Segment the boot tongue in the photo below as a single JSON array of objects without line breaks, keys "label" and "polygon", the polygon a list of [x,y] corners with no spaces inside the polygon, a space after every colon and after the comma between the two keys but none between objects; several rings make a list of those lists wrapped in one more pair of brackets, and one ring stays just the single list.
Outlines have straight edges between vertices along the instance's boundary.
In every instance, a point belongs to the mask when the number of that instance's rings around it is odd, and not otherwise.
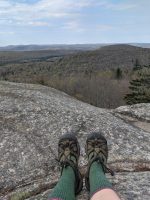
[{"label": "boot tongue", "polygon": [[99,147],[95,147],[95,151],[98,155],[99,151]]},{"label": "boot tongue", "polygon": [[93,149],[93,153],[92,151],[89,155],[89,159],[90,159],[98,155],[99,153],[99,147],[95,146]]},{"label": "boot tongue", "polygon": [[96,152],[91,152],[89,155],[89,159],[91,160],[92,159],[97,155]]},{"label": "boot tongue", "polygon": [[[74,163],[76,163],[76,159],[75,156],[71,155],[71,152],[70,150],[69,147],[65,149],[64,155],[65,154],[65,156],[68,160],[72,160]],[[71,156],[70,155],[71,155]]]},{"label": "boot tongue", "polygon": [[64,153],[66,157],[68,157],[70,153],[70,151],[69,147],[65,149],[65,153]]}]

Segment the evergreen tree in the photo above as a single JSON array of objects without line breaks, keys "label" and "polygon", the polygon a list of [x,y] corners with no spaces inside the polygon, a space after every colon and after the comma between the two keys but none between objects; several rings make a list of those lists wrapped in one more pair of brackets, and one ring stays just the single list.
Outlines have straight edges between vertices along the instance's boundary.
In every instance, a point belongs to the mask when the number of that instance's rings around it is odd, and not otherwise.
[{"label": "evergreen tree", "polygon": [[139,70],[142,68],[138,59],[136,59],[135,62],[133,69],[134,71]]},{"label": "evergreen tree", "polygon": [[118,67],[116,71],[116,79],[118,79],[118,80],[122,78],[122,70]]},{"label": "evergreen tree", "polygon": [[125,98],[125,102],[126,100],[127,104],[146,103],[150,103],[150,67],[143,67],[142,69],[138,70],[137,74],[137,78],[132,80],[129,87],[131,91],[131,93],[126,95]]},{"label": "evergreen tree", "polygon": [[141,66],[140,65],[140,63],[138,59],[136,59],[135,62],[135,67]]}]

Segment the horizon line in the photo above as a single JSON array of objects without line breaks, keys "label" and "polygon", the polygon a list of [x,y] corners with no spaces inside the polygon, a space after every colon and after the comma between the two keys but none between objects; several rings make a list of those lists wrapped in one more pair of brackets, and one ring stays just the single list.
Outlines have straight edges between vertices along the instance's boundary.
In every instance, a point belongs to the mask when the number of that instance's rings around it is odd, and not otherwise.
[{"label": "horizon line", "polygon": [[1,45],[3,46],[0,45],[0,47],[4,47],[15,46],[31,46],[29,45],[42,46],[42,45],[45,46],[57,45],[55,46],[62,45],[67,45],[65,46],[74,45],[94,45],[109,44],[150,44],[150,42],[114,42],[116,43],[112,42],[107,42],[109,43],[105,42],[101,42],[103,43],[58,43],[44,44],[39,44],[35,43],[34,45],[34,43],[24,44],[17,44],[3,45],[5,46]]}]

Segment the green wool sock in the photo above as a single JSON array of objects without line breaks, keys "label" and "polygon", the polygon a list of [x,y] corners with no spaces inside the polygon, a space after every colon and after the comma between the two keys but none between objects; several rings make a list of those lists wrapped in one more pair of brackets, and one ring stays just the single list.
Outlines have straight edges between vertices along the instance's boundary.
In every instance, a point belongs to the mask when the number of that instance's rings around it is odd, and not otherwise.
[{"label": "green wool sock", "polygon": [[54,199],[71,200],[75,200],[75,175],[73,170],[72,167],[68,166],[67,167],[63,169],[62,175],[59,181],[55,187],[51,194],[50,194],[48,199],[51,200],[49,199]]},{"label": "green wool sock", "polygon": [[90,168],[89,181],[90,179],[90,196],[91,196],[96,192],[102,189],[107,188],[112,188],[112,186],[110,182],[108,180],[105,175],[101,164],[96,161],[94,162],[93,162]]}]

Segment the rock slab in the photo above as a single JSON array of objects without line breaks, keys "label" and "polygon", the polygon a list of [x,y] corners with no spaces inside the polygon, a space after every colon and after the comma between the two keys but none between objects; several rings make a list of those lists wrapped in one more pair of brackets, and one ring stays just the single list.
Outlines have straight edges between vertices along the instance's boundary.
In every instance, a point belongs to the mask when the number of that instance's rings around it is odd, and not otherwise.
[{"label": "rock slab", "polygon": [[[22,200],[25,199],[34,200],[38,199],[43,200],[47,199],[47,195],[52,189],[57,182],[59,177],[59,168],[56,161],[57,153],[57,144],[60,136],[67,132],[72,132],[78,137],[81,148],[80,168],[84,174],[86,170],[87,162],[84,148],[87,135],[93,131],[101,131],[108,141],[109,154],[108,165],[117,172],[114,178],[108,176],[122,199],[142,199],[149,200],[150,194],[149,187],[150,189],[150,147],[149,143],[150,139],[150,130],[137,126],[124,116],[134,117],[139,116],[137,120],[149,124],[150,111],[146,108],[150,108],[150,104],[133,105],[131,108],[127,106],[125,111],[120,108],[113,110],[101,109],[79,101],[71,97],[64,93],[54,89],[38,85],[4,82],[0,81],[0,176],[0,199]],[[76,198],[80,199],[88,198],[88,194],[84,188],[83,192]],[[130,114],[131,109],[135,116]]]}]

